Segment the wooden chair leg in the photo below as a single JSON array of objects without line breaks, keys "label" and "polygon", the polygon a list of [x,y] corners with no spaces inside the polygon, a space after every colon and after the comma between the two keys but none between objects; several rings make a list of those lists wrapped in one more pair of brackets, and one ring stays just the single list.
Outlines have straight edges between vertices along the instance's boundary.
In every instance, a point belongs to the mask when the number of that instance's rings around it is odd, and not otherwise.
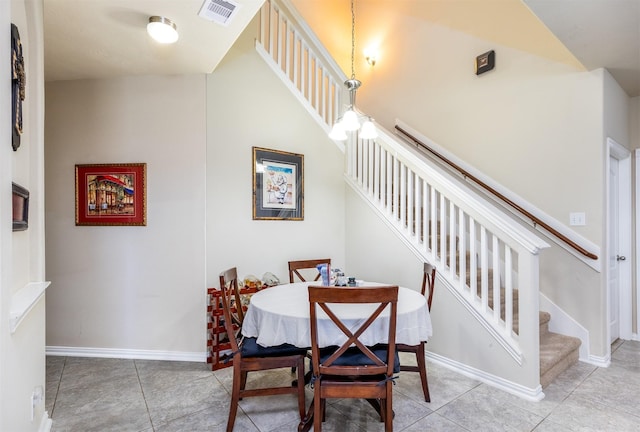
[{"label": "wooden chair leg", "polygon": [[428,386],[426,367],[425,352],[425,345],[423,341],[418,349],[417,356],[417,362],[418,368],[420,375],[423,392],[426,402],[430,402],[430,396]]},{"label": "wooden chair leg", "polygon": [[314,428],[314,432],[321,432],[322,423],[324,420],[324,404],[319,392],[315,390],[314,403],[314,418],[313,422]]},{"label": "wooden chair leg", "polygon": [[297,372],[297,378],[298,400],[298,406],[300,415],[300,419],[303,420],[306,414],[305,399],[305,387],[304,358],[301,358],[298,363]]},{"label": "wooden chair leg", "polygon": [[385,432],[393,432],[393,418],[394,416],[392,406],[392,383],[387,383],[386,399],[384,400],[385,422]]},{"label": "wooden chair leg", "polygon": [[244,390],[246,386],[247,376],[248,372],[244,371],[240,373],[240,389],[243,390]]},{"label": "wooden chair leg", "polygon": [[238,367],[238,370],[234,370],[233,376],[232,389],[231,401],[230,403],[229,414],[226,431],[231,432],[233,431],[237,411],[240,398],[241,384],[241,373]]}]

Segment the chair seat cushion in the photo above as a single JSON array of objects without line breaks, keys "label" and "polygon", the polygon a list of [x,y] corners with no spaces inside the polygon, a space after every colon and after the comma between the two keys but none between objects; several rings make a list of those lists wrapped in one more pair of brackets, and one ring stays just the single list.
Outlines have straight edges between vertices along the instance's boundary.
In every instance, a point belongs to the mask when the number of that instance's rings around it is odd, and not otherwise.
[{"label": "chair seat cushion", "polygon": [[255,337],[244,337],[241,347],[241,353],[242,357],[277,357],[295,355],[306,355],[307,349],[301,348],[288,344],[284,344],[276,346],[264,347],[258,344]]},{"label": "chair seat cushion", "polygon": [[[351,347],[334,362],[333,365],[343,366],[362,365],[374,365],[373,361],[359,350],[357,347]],[[385,363],[387,359],[387,345],[383,344],[379,344],[370,348],[375,355]],[[338,348],[336,345],[331,347],[323,348],[320,351],[320,362],[322,363],[332,355]],[[397,351],[394,356],[394,362],[393,373],[400,373],[400,361]]]}]

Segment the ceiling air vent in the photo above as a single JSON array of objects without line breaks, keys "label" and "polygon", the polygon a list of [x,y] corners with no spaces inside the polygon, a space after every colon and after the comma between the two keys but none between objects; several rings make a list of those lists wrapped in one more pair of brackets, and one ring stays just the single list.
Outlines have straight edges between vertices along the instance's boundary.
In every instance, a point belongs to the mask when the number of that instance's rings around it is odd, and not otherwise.
[{"label": "ceiling air vent", "polygon": [[205,0],[198,14],[201,17],[218,23],[227,26],[238,11],[240,4],[227,0]]}]

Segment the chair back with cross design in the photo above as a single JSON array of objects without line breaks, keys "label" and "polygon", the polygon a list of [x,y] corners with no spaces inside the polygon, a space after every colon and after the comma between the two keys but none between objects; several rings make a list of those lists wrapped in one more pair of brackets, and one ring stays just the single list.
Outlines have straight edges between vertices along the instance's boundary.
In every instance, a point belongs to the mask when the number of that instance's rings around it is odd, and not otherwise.
[{"label": "chair back with cross design", "polygon": [[[398,286],[384,286],[351,288],[339,287],[309,286],[310,316],[314,397],[313,410],[314,430],[320,432],[327,398],[361,398],[379,402],[381,418],[385,421],[385,430],[392,431],[392,394],[393,374],[399,370],[399,363],[395,349],[395,342],[398,290]],[[354,321],[340,318],[335,310],[337,305],[345,304],[371,304],[371,313],[367,319]],[[386,340],[374,346],[366,346],[360,338],[374,323],[378,326],[382,322],[386,322],[387,328]],[[322,331],[332,325],[338,328],[342,334],[344,341],[335,346],[321,347],[319,343]]]},{"label": "chair back with cross design", "polygon": [[[306,281],[310,277],[300,270],[317,269],[317,265],[325,264],[329,266],[331,265],[331,261],[330,257],[325,259],[316,259],[306,260],[288,261],[289,277],[290,283],[295,283],[296,276],[300,281]],[[318,281],[320,278],[320,274],[317,270],[313,273],[315,277],[312,281]]]}]

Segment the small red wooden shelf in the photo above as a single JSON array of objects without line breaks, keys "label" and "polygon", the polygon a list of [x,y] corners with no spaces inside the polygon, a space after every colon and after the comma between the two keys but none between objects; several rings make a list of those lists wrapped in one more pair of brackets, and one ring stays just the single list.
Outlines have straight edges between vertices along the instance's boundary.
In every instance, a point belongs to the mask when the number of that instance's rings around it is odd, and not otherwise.
[{"label": "small red wooden shelf", "polygon": [[[223,311],[220,297],[221,293],[219,289],[215,288],[207,288],[207,321],[206,325],[207,337],[207,344],[206,348],[207,356],[207,363],[211,363],[211,369],[216,370],[227,367],[232,366],[232,361],[225,362],[226,357],[231,353],[231,348],[223,322]],[[259,289],[246,287],[240,289],[240,295],[248,295],[256,293]]]}]

